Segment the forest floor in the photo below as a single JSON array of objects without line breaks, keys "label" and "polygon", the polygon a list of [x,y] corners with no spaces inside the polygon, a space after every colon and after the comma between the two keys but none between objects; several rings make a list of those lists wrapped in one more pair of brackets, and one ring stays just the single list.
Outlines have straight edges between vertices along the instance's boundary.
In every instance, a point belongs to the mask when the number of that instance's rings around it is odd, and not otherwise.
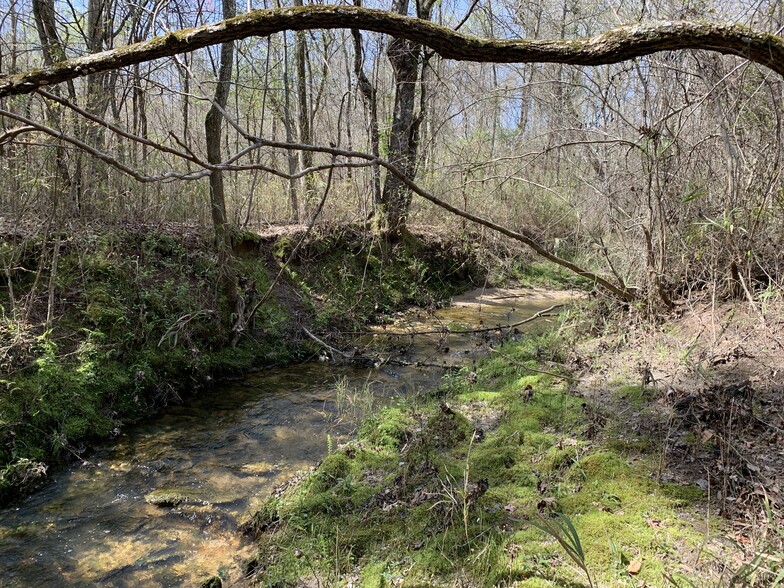
[{"label": "forest floor", "polygon": [[712,303],[709,299],[683,304],[664,321],[645,320],[637,309],[621,310],[596,298],[566,311],[561,326],[540,336],[506,344],[479,365],[446,378],[440,388],[368,416],[354,440],[334,450],[317,468],[277,490],[245,527],[258,538],[259,552],[248,566],[248,585],[297,586],[612,586],[655,587],[774,586],[783,579],[784,530],[781,487],[784,464],[782,302],[751,306],[747,303]]},{"label": "forest floor", "polygon": [[[704,507],[705,553],[714,555],[693,566],[709,576],[743,586],[745,580],[734,575],[746,564],[780,571],[784,523],[784,409],[781,402],[784,389],[784,307],[780,300],[762,305],[745,302],[716,302],[707,297],[682,304],[676,314],[656,328],[632,322],[604,336],[587,340],[576,348],[570,360],[579,375],[579,391],[594,408],[599,419],[622,415],[623,430],[609,433],[649,444],[658,456],[658,476],[662,481],[697,486],[704,491],[706,500]],[[773,581],[776,576],[758,573],[760,586]]]}]

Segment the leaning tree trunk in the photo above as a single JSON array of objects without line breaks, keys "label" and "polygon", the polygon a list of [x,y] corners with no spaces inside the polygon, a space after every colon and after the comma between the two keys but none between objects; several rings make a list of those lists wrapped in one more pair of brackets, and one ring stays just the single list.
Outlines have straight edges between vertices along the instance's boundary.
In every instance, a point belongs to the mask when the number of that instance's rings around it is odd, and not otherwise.
[{"label": "leaning tree trunk", "polygon": [[[219,170],[213,170],[210,174],[210,205],[215,234],[215,242],[218,261],[219,284],[226,303],[227,322],[231,323],[231,345],[235,346],[244,328],[244,311],[242,298],[239,294],[237,275],[233,264],[232,241],[232,234],[227,215],[223,173]],[[222,125],[225,109],[227,105],[232,73],[234,46],[233,41],[221,44],[220,61],[217,85],[211,107],[205,119],[205,133],[208,164],[218,164],[222,163],[221,148]],[[236,0],[222,0],[224,18],[233,18],[236,13]]]},{"label": "leaning tree trunk", "polygon": [[428,46],[446,59],[478,62],[517,63],[565,63],[588,66],[617,63],[658,52],[691,49],[702,49],[738,56],[765,66],[784,76],[784,37],[733,24],[680,21],[649,22],[619,27],[594,37],[564,40],[554,39],[527,39],[501,40],[472,37],[429,22],[383,11],[352,6],[315,5],[294,9],[256,10],[222,22],[174,32],[142,42],[93,55],[88,55],[13,75],[0,76],[0,97],[31,93],[40,87],[74,79],[94,73],[188,52],[208,46],[251,37],[262,37],[286,30],[356,29],[379,32]]}]

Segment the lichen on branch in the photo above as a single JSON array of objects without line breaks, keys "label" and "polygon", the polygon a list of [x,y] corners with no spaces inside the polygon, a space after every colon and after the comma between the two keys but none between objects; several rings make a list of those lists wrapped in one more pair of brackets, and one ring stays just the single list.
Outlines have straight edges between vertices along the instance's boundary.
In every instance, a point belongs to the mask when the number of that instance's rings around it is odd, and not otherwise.
[{"label": "lichen on branch", "polygon": [[430,22],[385,11],[352,6],[307,6],[267,10],[255,10],[221,22],[169,33],[146,41],[37,68],[11,76],[0,77],[0,97],[29,93],[42,86],[66,81],[100,71],[105,71],[174,55],[217,44],[256,36],[261,37],[287,30],[342,29],[358,29],[382,33],[426,45],[447,59],[480,62],[513,63],[549,62],[589,66],[616,63],[661,51],[700,49],[739,56],[767,67],[784,77],[784,38],[738,25],[679,21],[663,21],[622,26],[594,37],[575,39],[511,40],[485,39],[463,34]]}]

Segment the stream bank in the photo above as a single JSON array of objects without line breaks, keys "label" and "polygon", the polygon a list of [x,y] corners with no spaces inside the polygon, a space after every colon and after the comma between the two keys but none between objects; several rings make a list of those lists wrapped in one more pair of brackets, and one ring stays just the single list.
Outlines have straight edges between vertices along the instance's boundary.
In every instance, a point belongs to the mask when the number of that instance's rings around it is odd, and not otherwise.
[{"label": "stream bank", "polygon": [[301,361],[319,352],[317,346],[303,335],[303,325],[335,341],[343,330],[380,319],[384,314],[414,304],[431,307],[484,278],[469,245],[459,240],[423,239],[418,252],[405,245],[382,246],[367,233],[346,227],[317,229],[303,247],[295,247],[302,234],[275,234],[267,237],[249,232],[236,233],[235,260],[246,309],[264,299],[236,348],[229,346],[226,303],[220,292],[211,235],[198,227],[174,226],[81,227],[68,232],[4,226],[0,257],[5,278],[0,293],[0,406],[0,504],[7,503],[46,483],[49,466],[86,459],[89,448],[120,433],[128,424],[195,393],[221,378],[236,377],[260,367]]},{"label": "stream bank", "polygon": [[526,588],[594,586],[623,587],[776,586],[784,575],[784,521],[781,498],[782,366],[780,303],[758,309],[726,303],[717,305],[708,298],[692,302],[665,322],[650,319],[638,308],[621,308],[601,299],[586,300],[567,310],[550,331],[492,348],[487,358],[450,375],[435,390],[402,400],[367,417],[354,440],[332,449],[318,469],[281,488],[259,507],[246,529],[256,538],[256,552],[242,581],[230,580],[232,586],[492,587],[511,586]]},{"label": "stream bank", "polygon": [[[258,370],[239,380],[217,384],[150,419],[126,428],[117,439],[99,445],[86,462],[54,472],[50,483],[18,505],[0,512],[0,564],[5,570],[3,586],[171,586],[196,585],[215,572],[227,580],[243,577],[242,559],[251,558],[253,543],[237,529],[249,510],[255,510],[281,482],[302,477],[320,460],[348,440],[367,414],[437,386],[445,367],[464,365],[509,334],[501,325],[514,324],[571,298],[570,294],[530,291],[508,292],[502,297],[482,289],[455,305],[429,314],[421,309],[399,314],[391,324],[377,326],[369,336],[381,360],[374,368],[322,361]],[[476,334],[464,332],[481,321],[492,327]],[[480,305],[465,303],[470,298],[479,299]],[[433,334],[411,335],[424,329]],[[525,323],[526,331],[537,323]]]}]

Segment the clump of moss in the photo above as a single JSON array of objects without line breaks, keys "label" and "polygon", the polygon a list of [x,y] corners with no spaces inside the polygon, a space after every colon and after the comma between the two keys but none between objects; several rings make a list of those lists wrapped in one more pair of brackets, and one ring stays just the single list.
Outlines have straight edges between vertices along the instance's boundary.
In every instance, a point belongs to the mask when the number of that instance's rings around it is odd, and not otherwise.
[{"label": "clump of moss", "polygon": [[399,449],[410,439],[412,423],[410,418],[400,407],[391,407],[381,411],[378,415],[371,415],[365,420],[359,433],[360,437],[372,445],[391,450]]},{"label": "clump of moss", "polygon": [[315,492],[324,492],[331,489],[337,484],[344,480],[351,470],[351,464],[349,459],[344,453],[334,453],[329,455],[324,459],[314,475],[311,478],[311,489]]},{"label": "clump of moss", "polygon": [[454,447],[460,443],[467,441],[471,436],[473,432],[473,427],[466,417],[450,408],[445,404],[441,404],[438,411],[428,419],[423,434],[426,444],[434,448],[443,449]]}]

